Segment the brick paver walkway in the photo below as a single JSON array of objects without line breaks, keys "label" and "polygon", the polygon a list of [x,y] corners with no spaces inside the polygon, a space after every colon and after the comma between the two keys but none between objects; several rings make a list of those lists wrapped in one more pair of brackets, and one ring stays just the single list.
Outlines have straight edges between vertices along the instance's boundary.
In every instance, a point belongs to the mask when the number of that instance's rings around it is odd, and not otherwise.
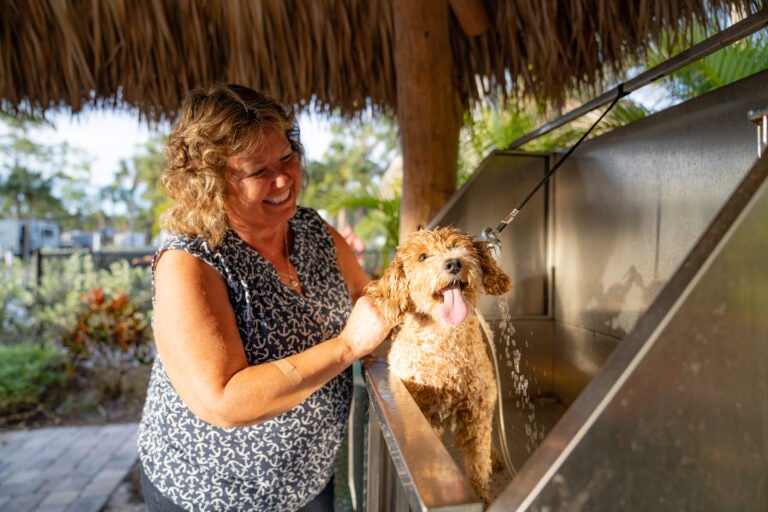
[{"label": "brick paver walkway", "polygon": [[101,426],[71,427],[67,426],[24,431],[0,431],[0,512],[99,512],[137,459],[136,436],[137,424],[112,424]]}]

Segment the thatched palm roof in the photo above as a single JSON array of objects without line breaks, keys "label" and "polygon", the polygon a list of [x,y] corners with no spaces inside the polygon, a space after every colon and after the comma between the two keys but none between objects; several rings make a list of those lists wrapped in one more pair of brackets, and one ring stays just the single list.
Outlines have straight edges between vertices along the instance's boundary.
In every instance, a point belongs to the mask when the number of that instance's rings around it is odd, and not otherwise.
[{"label": "thatched palm roof", "polygon": [[[173,114],[185,92],[194,86],[220,81],[245,83],[276,96],[283,102],[353,113],[369,106],[395,112],[397,103],[392,0],[3,0],[0,4],[0,97],[9,105],[23,109],[44,108],[64,102],[76,111],[97,100],[115,100],[119,90],[123,100],[150,118]],[[476,100],[492,90],[509,91],[514,82],[527,93],[558,100],[571,88],[596,84],[606,70],[620,69],[626,58],[658,38],[665,28],[678,29],[680,23],[707,19],[703,0],[476,0],[481,7],[479,30],[483,30],[483,13],[489,29],[476,36],[467,35],[456,15],[463,5],[476,3],[457,0],[450,18],[450,50],[454,65],[456,86],[464,102]],[[741,7],[754,9],[765,2],[711,0],[717,8]],[[465,18],[473,22],[471,11]]]},{"label": "thatched palm roof", "polygon": [[137,108],[146,119],[173,118],[183,96],[191,88],[219,81],[242,83],[268,93],[284,103],[308,109],[353,114],[370,109],[397,114],[403,148],[404,170],[401,236],[428,222],[455,190],[457,139],[464,109],[486,96],[514,98],[522,94],[558,104],[571,89],[600,89],[604,78],[621,72],[628,61],[669,32],[682,32],[696,20],[711,26],[716,18],[713,13],[739,9],[746,15],[768,7],[768,0],[0,0],[0,100],[5,111],[40,111],[64,103],[77,112],[86,105],[110,106],[118,103]]}]

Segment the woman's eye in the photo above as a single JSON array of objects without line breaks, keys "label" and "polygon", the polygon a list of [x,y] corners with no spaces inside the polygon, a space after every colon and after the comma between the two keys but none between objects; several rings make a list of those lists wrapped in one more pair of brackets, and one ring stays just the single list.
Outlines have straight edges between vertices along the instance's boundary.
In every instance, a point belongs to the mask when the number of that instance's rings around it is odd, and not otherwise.
[{"label": "woman's eye", "polygon": [[427,258],[428,257],[427,254],[423,253],[418,257],[418,261],[421,262],[425,261]]}]

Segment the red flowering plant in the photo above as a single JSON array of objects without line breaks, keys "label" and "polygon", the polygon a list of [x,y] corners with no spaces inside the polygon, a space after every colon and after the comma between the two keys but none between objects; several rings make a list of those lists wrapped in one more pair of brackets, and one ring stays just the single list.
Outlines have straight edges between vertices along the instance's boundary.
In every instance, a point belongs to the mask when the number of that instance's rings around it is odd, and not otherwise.
[{"label": "red flowering plant", "polygon": [[147,315],[137,307],[126,293],[121,292],[112,297],[107,297],[100,286],[81,297],[83,306],[76,316],[74,327],[62,336],[62,344],[70,354],[74,370],[92,374],[103,392],[113,398],[121,394],[123,377],[139,364],[146,364],[152,361],[153,355],[152,333]]}]

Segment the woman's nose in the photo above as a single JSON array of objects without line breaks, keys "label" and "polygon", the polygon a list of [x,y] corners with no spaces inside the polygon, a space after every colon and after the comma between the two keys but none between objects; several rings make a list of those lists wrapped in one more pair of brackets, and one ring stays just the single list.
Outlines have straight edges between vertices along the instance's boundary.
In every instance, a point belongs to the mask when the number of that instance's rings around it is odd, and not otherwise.
[{"label": "woman's nose", "polygon": [[290,178],[288,177],[288,173],[283,170],[279,168],[275,170],[273,181],[274,180],[276,186],[282,187],[286,185],[290,184]]},{"label": "woman's nose", "polygon": [[290,178],[287,172],[280,168],[274,168],[271,172],[274,184],[278,187],[282,187],[290,185]]}]

